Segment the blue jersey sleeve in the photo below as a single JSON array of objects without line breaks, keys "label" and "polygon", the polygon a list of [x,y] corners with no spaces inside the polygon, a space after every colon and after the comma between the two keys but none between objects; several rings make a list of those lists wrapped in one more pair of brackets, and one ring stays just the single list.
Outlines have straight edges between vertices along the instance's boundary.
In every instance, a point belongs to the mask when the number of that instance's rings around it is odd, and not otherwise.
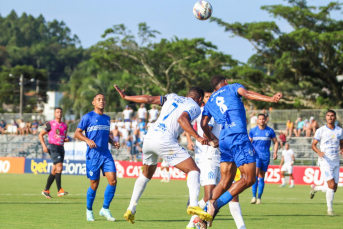
[{"label": "blue jersey sleeve", "polygon": [[212,116],[208,109],[208,106],[206,105],[205,104],[204,109],[202,115],[203,116],[209,116],[207,117],[212,118]]},{"label": "blue jersey sleeve", "polygon": [[240,97],[242,96],[239,94],[238,93],[238,89],[241,88],[245,89],[246,88],[242,85],[238,83],[234,83],[236,84],[231,84],[234,86],[234,90],[235,90],[237,96]]},{"label": "blue jersey sleeve", "polygon": [[271,130],[271,138],[276,138],[276,135],[274,130],[272,128]]},{"label": "blue jersey sleeve", "polygon": [[89,125],[89,118],[87,114],[83,116],[80,122],[77,127],[78,128],[83,129],[81,130],[86,130]]}]

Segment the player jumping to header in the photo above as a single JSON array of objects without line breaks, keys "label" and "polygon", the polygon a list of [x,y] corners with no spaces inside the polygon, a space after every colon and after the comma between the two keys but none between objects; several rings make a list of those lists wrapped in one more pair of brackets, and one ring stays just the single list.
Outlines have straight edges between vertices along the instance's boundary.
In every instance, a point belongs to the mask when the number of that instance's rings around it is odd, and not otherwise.
[{"label": "player jumping to header", "polygon": [[[211,192],[220,180],[220,153],[219,149],[211,146],[203,145],[196,141],[195,149],[189,134],[186,133],[188,144],[187,148],[190,150],[195,151],[195,161],[201,172],[200,175],[200,183],[204,188],[204,196],[198,203],[201,208],[205,210],[207,201],[210,199]],[[245,228],[244,221],[241,212],[238,196],[237,196],[229,202],[230,211],[235,221],[237,228],[241,229]],[[208,223],[196,218],[199,216],[193,215],[187,227],[188,229],[193,228],[197,225],[200,225],[200,228],[206,228]],[[214,121],[213,116],[209,123],[210,128],[213,134],[218,138],[220,134],[221,126]],[[201,123],[202,115],[201,115],[194,121],[197,126],[197,131],[200,136],[203,136],[203,131],[200,124]],[[212,90],[207,90],[204,95],[203,106],[207,103],[212,93]],[[225,193],[217,200],[224,202],[223,206],[227,204],[226,199]],[[203,112],[203,107],[202,105],[201,110]],[[239,177],[237,180],[241,179]]]},{"label": "player jumping to header", "polygon": [[[339,154],[343,154],[343,131],[341,127],[335,126],[336,116],[336,112],[330,109],[326,114],[326,125],[321,127],[317,129],[312,143],[312,148],[318,155],[319,165],[321,173],[324,178],[325,182],[324,186],[315,186],[313,183],[311,186],[310,198],[312,199],[317,191],[326,192],[327,208],[328,206],[327,215],[334,215],[332,207],[332,203],[334,199],[334,194],[337,190],[337,186],[339,179],[339,171],[340,167],[339,158]],[[320,150],[316,147],[320,140]]]},{"label": "player jumping to header", "polygon": [[[75,132],[75,138],[76,138],[87,143],[86,161],[86,168],[87,176],[90,180],[90,186],[87,192],[87,206],[86,215],[88,221],[94,221],[93,210],[93,203],[95,199],[96,193],[100,180],[100,169],[106,177],[108,181],[108,184],[105,190],[103,206],[99,213],[100,215],[105,217],[110,221],[115,221],[115,218],[110,214],[109,207],[115,194],[117,181],[116,176],[116,169],[114,161],[108,147],[108,142],[117,148],[119,148],[119,143],[114,141],[110,137],[110,117],[104,114],[104,110],[106,103],[105,96],[100,93],[94,96],[92,103],[94,110],[83,116]],[[85,136],[81,133],[85,130]]]},{"label": "player jumping to header", "polygon": [[[204,108],[203,116],[201,122],[202,129],[209,140],[213,142],[215,146],[220,148],[221,156],[221,162],[220,166],[221,172],[221,179],[217,186],[213,189],[208,211],[214,217],[218,209],[217,200],[222,194],[228,190],[228,201],[230,201],[237,195],[254,184],[256,180],[256,156],[252,145],[247,134],[245,109],[242,100],[242,96],[248,99],[269,102],[278,102],[282,96],[279,92],[272,97],[265,96],[252,91],[246,90],[242,85],[237,83],[233,84],[228,84],[226,80],[223,76],[214,76],[211,81],[211,85],[216,92],[213,93]],[[217,123],[223,125],[220,134],[219,142],[211,133],[208,123],[212,116]],[[237,166],[242,173],[242,177],[239,181],[232,184],[237,170]]]},{"label": "player jumping to header", "polygon": [[[275,142],[274,143],[274,150],[273,159],[275,160],[277,159],[278,143],[274,130],[266,125],[266,118],[264,114],[259,114],[257,121],[258,125],[250,130],[249,134],[249,138],[252,143],[255,150],[257,154],[256,161],[256,181],[252,187],[252,193],[253,197],[250,203],[253,204],[261,204],[261,199],[263,192],[265,184],[264,179],[266,171],[267,172],[270,161],[270,149],[271,141]],[[256,194],[258,188],[258,197],[256,202]]]},{"label": "player jumping to header", "polygon": [[[65,154],[64,147],[64,142],[68,142],[68,138],[66,137],[67,129],[67,125],[61,121],[62,117],[62,108],[55,108],[54,114],[55,118],[54,120],[50,121],[45,124],[45,128],[41,131],[39,135],[39,139],[43,148],[43,152],[48,153],[50,156],[53,163],[52,169],[47,181],[46,188],[42,191],[42,195],[48,198],[51,198],[49,190],[51,186],[55,179],[57,185],[58,193],[58,197],[69,194],[63,190],[61,186],[61,179],[63,167],[63,163]],[[43,136],[48,133],[49,150],[46,145]]]},{"label": "player jumping to header", "polygon": [[167,160],[171,166],[174,166],[188,175],[187,183],[189,190],[190,205],[187,209],[187,213],[191,215],[198,215],[205,220],[209,220],[213,218],[198,206],[198,199],[200,182],[199,175],[200,172],[194,161],[190,156],[186,150],[179,145],[177,139],[183,131],[187,132],[203,145],[208,145],[208,140],[198,135],[192,127],[191,122],[199,116],[201,112],[199,107],[203,100],[204,94],[203,90],[197,87],[192,87],[189,91],[186,98],[175,94],[169,94],[165,96],[150,96],[146,95],[134,96],[128,96],[120,88],[115,85],[116,90],[124,100],[132,101],[138,103],[143,103],[161,105],[162,107],[160,114],[157,120],[144,138],[143,147],[143,172],[136,181],[133,192],[130,204],[124,216],[129,223],[134,223],[136,207],[141,196],[144,191],[147,184],[151,179],[157,167],[158,158],[161,157]]}]

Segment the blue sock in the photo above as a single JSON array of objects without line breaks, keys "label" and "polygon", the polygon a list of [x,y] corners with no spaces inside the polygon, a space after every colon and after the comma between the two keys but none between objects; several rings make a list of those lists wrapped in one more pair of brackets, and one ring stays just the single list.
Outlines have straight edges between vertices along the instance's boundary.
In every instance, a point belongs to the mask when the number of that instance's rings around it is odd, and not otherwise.
[{"label": "blue sock", "polygon": [[264,178],[259,178],[258,187],[258,198],[260,199],[263,193],[264,187],[265,185]]},{"label": "blue sock", "polygon": [[230,191],[227,191],[218,198],[220,199],[217,199],[217,205],[219,209],[228,203],[233,199],[233,196],[228,192]]},{"label": "blue sock", "polygon": [[116,190],[116,186],[112,186],[108,184],[105,190],[104,196],[104,200],[103,207],[104,209],[108,209],[113,198]]},{"label": "blue sock", "polygon": [[96,191],[95,191],[89,187],[87,193],[87,208],[88,210],[92,210],[93,203],[96,195]]},{"label": "blue sock", "polygon": [[257,198],[256,197],[257,190],[258,184],[258,177],[256,177],[256,181],[255,182],[252,186],[252,193],[253,197]]}]

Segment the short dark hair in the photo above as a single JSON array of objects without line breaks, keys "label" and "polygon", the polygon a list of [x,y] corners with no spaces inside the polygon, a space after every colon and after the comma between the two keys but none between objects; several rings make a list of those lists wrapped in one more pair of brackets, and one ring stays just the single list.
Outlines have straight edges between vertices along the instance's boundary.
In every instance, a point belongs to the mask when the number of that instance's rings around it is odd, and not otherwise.
[{"label": "short dark hair", "polygon": [[204,93],[204,94],[209,93],[211,93],[212,95],[213,91],[214,90],[207,89],[209,90],[205,90]]},{"label": "short dark hair", "polygon": [[336,118],[336,112],[333,110],[329,109],[326,114],[331,113],[333,113]]},{"label": "short dark hair", "polygon": [[54,110],[55,111],[58,109],[62,111],[64,110],[60,107],[55,107]]},{"label": "short dark hair", "polygon": [[201,96],[202,98],[204,97],[204,93],[203,89],[199,88],[201,87],[194,86],[196,87],[191,87],[188,92],[188,95],[192,93],[196,93],[199,99]]},{"label": "short dark hair", "polygon": [[225,80],[226,80],[226,78],[222,76],[218,75],[214,76],[213,76],[210,83],[212,88],[215,89],[218,85],[220,83]]},{"label": "short dark hair", "polygon": [[259,116],[257,117],[262,116],[265,118],[266,118],[266,115],[262,113],[261,113],[257,115]]},{"label": "short dark hair", "polygon": [[93,101],[95,97],[99,95],[103,95],[104,97],[106,96],[102,93],[98,93],[94,95],[93,99]]}]

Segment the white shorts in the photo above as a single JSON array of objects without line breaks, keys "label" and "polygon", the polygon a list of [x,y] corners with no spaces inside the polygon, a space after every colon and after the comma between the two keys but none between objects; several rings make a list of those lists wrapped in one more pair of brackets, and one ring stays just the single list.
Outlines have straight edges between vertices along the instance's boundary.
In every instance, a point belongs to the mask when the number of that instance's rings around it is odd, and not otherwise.
[{"label": "white shorts", "polygon": [[178,144],[178,140],[167,136],[157,137],[156,139],[152,139],[145,137],[143,144],[143,165],[156,165],[159,157],[166,161],[170,166],[174,166],[189,158],[190,156],[186,150]]},{"label": "white shorts", "polygon": [[338,183],[339,179],[339,171],[340,167],[339,163],[331,164],[324,159],[319,159],[319,164],[322,176],[323,176],[325,181],[330,181],[328,180],[334,179],[335,183]]},{"label": "white shorts", "polygon": [[285,171],[289,174],[292,174],[293,170],[293,165],[290,163],[286,163],[288,164],[284,164],[281,169],[281,171]]},{"label": "white shorts", "polygon": [[215,166],[220,166],[220,151],[216,148],[210,147],[212,146],[202,145],[196,145],[195,148],[195,161],[197,165],[199,164],[207,161],[212,162],[217,162],[217,165]]},{"label": "white shorts", "polygon": [[206,162],[199,163],[198,166],[200,170],[200,183],[202,186],[213,185],[217,185],[219,182],[221,178],[220,168],[217,164],[212,161],[204,161]]},{"label": "white shorts", "polygon": [[161,164],[161,167],[169,167],[170,166],[168,162],[165,160],[163,160]]}]

